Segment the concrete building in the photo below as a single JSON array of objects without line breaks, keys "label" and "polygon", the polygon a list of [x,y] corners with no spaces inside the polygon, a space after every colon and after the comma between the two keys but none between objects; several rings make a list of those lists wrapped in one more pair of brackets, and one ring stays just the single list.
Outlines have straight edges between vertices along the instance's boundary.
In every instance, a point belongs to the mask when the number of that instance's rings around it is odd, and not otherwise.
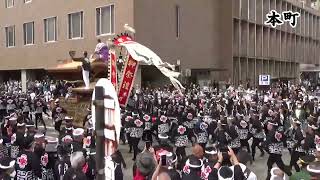
[{"label": "concrete building", "polygon": [[[123,31],[123,25],[127,23],[136,29],[135,39],[153,50],[165,61],[175,64],[180,64],[180,68],[183,75],[191,75],[191,79],[205,84],[213,80],[237,82],[249,80],[252,85],[257,85],[258,74],[269,74],[273,77],[284,77],[297,78],[300,64],[307,64],[318,65],[319,59],[319,48],[320,28],[319,12],[311,8],[309,0],[304,3],[292,0],[178,0],[39,0],[5,0],[0,2],[0,77],[4,80],[10,78],[35,79],[42,70],[54,66],[62,60],[69,58],[68,51],[73,50],[80,52],[86,50],[91,54],[96,44],[96,38],[106,40]],[[286,23],[275,28],[264,25],[266,14],[273,9],[280,13],[286,10],[302,13],[296,28],[292,28]],[[160,84],[164,78],[155,75],[157,70],[148,67],[140,67],[137,83],[147,81]]]}]

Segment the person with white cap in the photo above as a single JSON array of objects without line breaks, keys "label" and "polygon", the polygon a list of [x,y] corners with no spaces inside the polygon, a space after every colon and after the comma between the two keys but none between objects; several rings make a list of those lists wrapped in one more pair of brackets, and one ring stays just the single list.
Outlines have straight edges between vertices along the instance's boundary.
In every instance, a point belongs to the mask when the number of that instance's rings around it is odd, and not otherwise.
[{"label": "person with white cap", "polygon": [[73,117],[69,116],[65,116],[64,119],[65,123],[65,127],[61,128],[61,131],[59,133],[59,137],[64,137],[66,135],[71,135],[71,137],[74,129],[73,124],[73,119],[74,121]]},{"label": "person with white cap", "polygon": [[0,180],[13,180],[15,178],[16,174],[15,167],[14,169],[15,164],[15,160],[10,159],[12,158],[6,157],[2,157],[4,158],[0,158]]},{"label": "person with white cap", "polygon": [[187,159],[187,160],[184,167],[183,166],[182,175],[182,180],[201,180],[201,176],[200,176],[203,165],[203,161],[192,155]]},{"label": "person with white cap", "polygon": [[86,151],[83,147],[84,130],[85,129],[79,128],[75,128],[77,129],[74,129],[72,134],[73,136],[73,142],[71,144],[72,148],[71,146],[71,152],[82,151],[83,151],[85,156],[86,156]]}]

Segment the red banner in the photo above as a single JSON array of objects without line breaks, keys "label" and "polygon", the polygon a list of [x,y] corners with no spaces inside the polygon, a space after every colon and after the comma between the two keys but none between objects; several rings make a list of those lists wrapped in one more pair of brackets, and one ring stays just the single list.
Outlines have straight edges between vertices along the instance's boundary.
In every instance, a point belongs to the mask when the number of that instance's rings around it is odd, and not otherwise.
[{"label": "red banner", "polygon": [[117,90],[117,74],[116,55],[114,51],[110,51],[110,55],[111,59],[110,62],[110,66],[109,70],[110,70],[109,78],[111,81],[111,82],[115,88],[116,92]]},{"label": "red banner", "polygon": [[118,97],[120,106],[125,107],[126,107],[131,90],[132,89],[135,77],[138,67],[138,62],[135,60],[130,56],[129,57],[127,61],[123,72],[122,81],[119,87]]}]

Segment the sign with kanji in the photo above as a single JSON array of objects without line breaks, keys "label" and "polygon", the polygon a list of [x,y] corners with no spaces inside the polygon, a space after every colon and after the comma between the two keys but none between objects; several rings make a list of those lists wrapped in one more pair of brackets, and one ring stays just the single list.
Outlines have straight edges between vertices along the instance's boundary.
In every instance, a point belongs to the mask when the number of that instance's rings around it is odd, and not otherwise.
[{"label": "sign with kanji", "polygon": [[115,51],[114,50],[110,50],[110,73],[109,77],[111,82],[115,88],[116,91],[117,89],[117,66],[116,61],[117,63]]},{"label": "sign with kanji", "polygon": [[119,87],[118,97],[120,106],[125,107],[128,101],[130,94],[134,81],[135,77],[138,67],[138,61],[134,60],[130,55],[125,66],[123,75],[121,83]]}]

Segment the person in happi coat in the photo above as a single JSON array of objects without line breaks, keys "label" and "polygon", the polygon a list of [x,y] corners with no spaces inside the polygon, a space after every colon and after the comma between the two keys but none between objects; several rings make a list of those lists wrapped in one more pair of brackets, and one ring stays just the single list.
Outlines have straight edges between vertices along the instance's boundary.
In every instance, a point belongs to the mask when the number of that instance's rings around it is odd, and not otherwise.
[{"label": "person in happi coat", "polygon": [[170,131],[170,122],[167,116],[166,115],[166,111],[160,111],[160,115],[157,119],[153,127],[153,128],[156,132],[157,135],[166,133],[167,135]]},{"label": "person in happi coat", "polygon": [[184,167],[183,166],[182,175],[182,180],[201,180],[201,169],[203,165],[203,161],[192,155],[187,159],[187,160]]},{"label": "person in happi coat", "polygon": [[4,158],[0,158],[0,180],[11,180],[15,179],[16,173],[14,166],[15,166],[15,160],[10,159],[12,158],[6,157],[2,157]]},{"label": "person in happi coat", "polygon": [[140,120],[140,117],[138,113],[137,112],[133,112],[132,115],[132,119],[133,120],[129,121],[130,135],[130,139],[132,143],[134,153],[133,158],[133,160],[135,160],[137,155],[139,152],[140,151],[138,147],[139,142],[142,137],[144,128],[144,124],[142,120]]},{"label": "person in happi coat", "polygon": [[262,142],[264,141],[265,135],[263,127],[263,125],[259,119],[258,119],[257,115],[253,115],[250,119],[250,126],[251,126],[250,130],[250,134],[251,134],[253,138],[252,141],[251,150],[252,148],[252,159],[255,160],[256,147],[258,147],[261,153],[260,155],[261,157],[264,156],[264,151],[262,146],[261,145]]},{"label": "person in happi coat", "polygon": [[293,119],[293,130],[292,137],[294,145],[293,144],[292,150],[290,163],[290,167],[294,166],[294,167],[297,173],[298,172],[300,171],[299,165],[298,167],[297,161],[299,160],[299,158],[305,155],[304,150],[302,146],[302,142],[304,139],[303,132],[300,126],[301,124],[301,122],[297,119]]},{"label": "person in happi coat", "polygon": [[70,158],[70,149],[68,146],[68,144],[63,142],[63,143],[58,146],[57,148],[57,152],[58,158],[56,162],[55,161],[54,170],[54,174],[55,180],[63,180],[63,178],[67,170],[71,167]]},{"label": "person in happi coat", "polygon": [[179,163],[184,159],[186,158],[186,151],[185,149],[189,143],[188,133],[188,129],[183,123],[181,119],[179,120],[178,118],[178,124],[172,128],[172,135],[171,133],[172,143],[173,141],[176,148],[176,155]]},{"label": "person in happi coat", "polygon": [[60,106],[59,99],[56,99],[54,103],[54,108],[52,110],[52,118],[54,121],[54,123],[55,131],[56,129],[59,133],[61,131],[61,127],[62,121],[63,121],[65,116],[67,113],[67,112],[64,108]]},{"label": "person in happi coat", "polygon": [[278,167],[288,175],[290,176],[291,174],[291,170],[286,169],[284,164],[282,160],[282,152],[284,148],[284,139],[285,141],[284,133],[282,132],[277,131],[278,125],[278,124],[273,121],[268,121],[267,128],[268,132],[266,138],[266,142],[265,140],[264,144],[269,154],[268,160],[267,162],[268,170],[268,174],[267,178],[269,179],[271,175],[270,172],[270,171],[272,168],[274,163],[276,163]]},{"label": "person in happi coat", "polygon": [[195,125],[194,130],[194,134],[196,138],[196,142],[200,145],[202,146],[203,150],[204,150],[206,145],[208,141],[208,125],[203,119],[203,112],[200,112],[198,116],[199,120],[198,121]]},{"label": "person in happi coat", "polygon": [[42,168],[42,180],[55,180],[54,177],[54,170],[55,162],[56,162],[58,158],[57,151],[58,142],[58,138],[48,137],[46,137],[45,151],[42,155],[40,159]]},{"label": "person in happi coat", "polygon": [[[17,129],[16,133],[12,134],[11,139],[10,153],[10,157],[13,159],[16,159],[20,151],[23,147],[24,143],[25,131],[25,123],[17,123]],[[12,118],[11,119],[12,121]]]},{"label": "person in happi coat", "polygon": [[306,155],[314,155],[314,153],[316,149],[316,140],[318,135],[317,134],[318,129],[319,129],[315,122],[309,122],[307,126],[307,129],[305,139],[304,139],[305,141],[303,145],[303,147],[305,151]]},{"label": "person in happi coat", "polygon": [[239,132],[238,134],[237,128],[235,124],[235,119],[233,118],[229,118],[229,119],[231,122],[229,126],[228,125],[227,134],[230,136],[228,137],[230,140],[228,146],[232,148],[235,153],[237,153],[239,150],[241,146]]},{"label": "person in happi coat", "polygon": [[27,99],[25,99],[24,101],[23,99],[22,108],[21,106],[23,116],[25,121],[27,122],[32,120],[30,118],[30,113],[31,109],[29,103]]},{"label": "person in happi coat", "polygon": [[216,163],[217,163],[218,159],[218,149],[216,147],[210,146],[208,147],[206,147],[205,152],[204,166],[203,170],[204,168],[203,174],[204,172],[204,179],[210,179],[210,180],[214,178],[213,175],[213,168]]},{"label": "person in happi coat", "polygon": [[167,172],[171,179],[177,180],[181,180],[181,177],[178,171],[177,170],[176,163],[177,165],[177,156],[173,153],[172,152],[168,152],[166,155],[167,162],[168,164],[168,168]]},{"label": "person in happi coat", "polygon": [[243,116],[240,116],[239,121],[238,119],[236,123],[235,123],[237,127],[237,129],[240,139],[241,147],[246,147],[248,152],[250,153],[251,152],[250,147],[248,141],[251,137],[249,131],[249,125],[247,121],[245,121]]},{"label": "person in happi coat", "polygon": [[142,139],[145,141],[152,142],[152,127],[153,125],[151,116],[146,113],[143,113],[142,119],[143,119],[144,126],[144,130]]},{"label": "person in happi coat", "polygon": [[71,144],[71,152],[82,151],[85,157],[86,157],[87,154],[83,144],[84,134],[84,129],[80,128],[77,128],[73,130],[73,135],[72,133],[73,140]]},{"label": "person in happi coat", "polygon": [[73,125],[73,117],[69,116],[65,116],[64,118],[65,122],[65,127],[61,128],[61,131],[59,133],[59,137],[61,137],[60,139],[65,136],[68,135],[72,136],[74,128]]},{"label": "person in happi coat", "polygon": [[12,98],[11,96],[8,96],[7,99],[6,107],[8,115],[9,114],[10,114],[14,112],[15,111],[17,107],[16,103]]},{"label": "person in happi coat", "polygon": [[7,114],[6,103],[5,98],[2,96],[0,96],[0,124],[2,122],[4,118]]},{"label": "person in happi coat", "polygon": [[8,150],[6,146],[4,145],[4,141],[0,132],[0,159],[5,158],[9,158]]},{"label": "person in happi coat", "polygon": [[46,125],[43,118],[43,113],[48,114],[46,115],[51,116],[45,111],[47,111],[47,107],[45,103],[44,103],[40,98],[36,100],[35,107],[36,105],[35,110],[35,121],[36,129],[38,129],[38,121],[39,121],[44,125],[45,131],[46,129]]},{"label": "person in happi coat", "polygon": [[33,152],[34,148],[34,137],[30,136],[27,136],[24,140],[24,144],[23,148],[19,153],[16,159],[15,170],[16,168],[16,178],[17,180],[21,180],[40,179],[42,178],[40,162],[40,160],[37,155]]}]

